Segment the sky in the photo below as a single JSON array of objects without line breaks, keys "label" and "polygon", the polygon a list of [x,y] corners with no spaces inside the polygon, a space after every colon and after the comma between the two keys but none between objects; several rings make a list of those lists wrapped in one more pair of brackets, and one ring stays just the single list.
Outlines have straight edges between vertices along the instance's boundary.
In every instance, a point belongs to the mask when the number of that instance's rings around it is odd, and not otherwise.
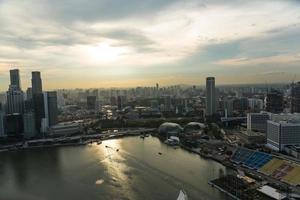
[{"label": "sky", "polygon": [[117,87],[152,86],[156,83],[163,85],[186,84],[203,85],[207,76],[215,76],[217,84],[265,83],[287,82],[300,80],[300,0],[230,0],[96,0],[0,0],[0,91],[7,90],[9,83],[9,69],[20,68],[22,88],[26,89],[30,84],[31,78],[31,71],[41,71],[44,89],[73,88],[94,88]]}]

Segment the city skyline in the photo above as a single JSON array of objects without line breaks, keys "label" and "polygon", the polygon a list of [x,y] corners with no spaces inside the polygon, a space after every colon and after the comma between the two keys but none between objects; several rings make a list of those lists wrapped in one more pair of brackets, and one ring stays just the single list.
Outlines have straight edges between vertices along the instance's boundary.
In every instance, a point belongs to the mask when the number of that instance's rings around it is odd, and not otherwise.
[{"label": "city skyline", "polygon": [[125,8],[117,1],[110,1],[88,2],[83,0],[69,1],[41,1],[31,0],[26,2],[15,0],[10,1],[2,0],[0,4],[0,20],[1,24],[0,49],[0,91],[6,91],[9,83],[8,70],[19,67],[22,84],[24,88],[29,87],[30,71],[42,71],[45,90],[49,90],[61,88],[97,88],[146,86],[153,85],[158,82],[162,85],[186,84],[193,85],[205,85],[205,77],[212,76],[218,77],[218,84],[259,83],[289,82],[299,80],[300,68],[300,1],[252,1],[246,3],[238,0],[229,2],[219,0],[209,1],[190,1],[186,2],[178,1],[128,1]]}]

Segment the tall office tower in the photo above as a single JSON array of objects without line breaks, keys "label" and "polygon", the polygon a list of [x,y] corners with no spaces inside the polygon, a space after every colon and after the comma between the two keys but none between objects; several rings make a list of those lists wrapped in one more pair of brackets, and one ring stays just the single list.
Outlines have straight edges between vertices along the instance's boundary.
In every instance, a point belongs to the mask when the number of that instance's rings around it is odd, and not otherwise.
[{"label": "tall office tower", "polygon": [[291,92],[291,112],[296,113],[300,113],[300,82],[295,83],[297,84],[293,84]]},{"label": "tall office tower", "polygon": [[232,116],[234,109],[234,103],[235,99],[231,98],[225,98],[224,101],[224,105],[225,117]]},{"label": "tall office tower", "polygon": [[4,137],[6,136],[5,131],[5,123],[4,125],[5,118],[5,114],[3,109],[2,108],[2,104],[0,107],[0,137]]},{"label": "tall office tower", "polygon": [[268,112],[275,113],[279,113],[283,112],[284,106],[283,95],[280,91],[272,89],[267,95],[266,100],[266,109]]},{"label": "tall office tower", "polygon": [[57,97],[57,92],[55,91],[49,91],[51,92],[47,92],[47,100],[48,106],[48,110],[47,114],[48,112],[49,126],[51,126],[56,125],[58,122],[58,114]]},{"label": "tall office tower", "polygon": [[44,112],[45,114],[44,119],[43,117],[41,121],[42,125],[41,130],[44,130],[44,132],[51,126],[56,125],[58,121],[57,116],[58,116],[57,99],[57,93],[56,91],[52,91],[50,92],[45,92],[43,93],[44,101]]},{"label": "tall office tower", "polygon": [[44,116],[41,120],[41,126],[40,130],[42,133],[46,133],[47,130],[49,126],[49,115],[48,100],[48,93],[46,92],[43,93],[44,112]]},{"label": "tall office tower", "polygon": [[9,89],[7,92],[7,114],[20,113],[22,114],[24,110],[24,95],[22,91],[18,89],[18,87],[14,85],[10,85]]},{"label": "tall office tower", "polygon": [[26,92],[26,96],[24,104],[24,111],[25,113],[33,111],[34,107],[33,106],[32,89],[33,88],[27,88]]},{"label": "tall office tower", "polygon": [[10,85],[14,85],[17,90],[21,90],[20,80],[19,71],[18,69],[12,69],[14,70],[10,70]]},{"label": "tall office tower", "polygon": [[28,112],[23,115],[24,129],[24,137],[28,139],[34,137],[36,134],[35,117],[33,112]]},{"label": "tall office tower", "polygon": [[33,71],[32,74],[32,93],[34,94],[38,93],[42,93],[42,84],[41,75],[39,71]]},{"label": "tall office tower", "polygon": [[27,87],[26,94],[26,100],[31,100],[32,98],[32,89],[30,86],[28,89]]},{"label": "tall office tower", "polygon": [[213,77],[207,77],[206,80],[206,114],[207,116],[211,116],[216,113],[216,103],[217,105],[216,98],[215,80],[215,78]]},{"label": "tall office tower", "polygon": [[39,131],[40,131],[41,127],[41,124],[42,120],[45,116],[44,102],[44,98],[43,93],[35,93],[37,94],[33,94],[33,109],[35,114],[36,126],[36,130]]},{"label": "tall office tower", "polygon": [[95,110],[96,108],[97,97],[95,96],[87,96],[87,109],[91,110]]},{"label": "tall office tower", "polygon": [[10,83],[11,83],[7,92],[7,114],[18,113],[23,113],[24,109],[24,95],[22,91],[21,90],[20,82],[19,71],[18,69],[12,69],[14,70],[10,70]]},{"label": "tall office tower", "polygon": [[122,110],[123,108],[123,100],[122,96],[117,96],[117,104],[118,110]]},{"label": "tall office tower", "polygon": [[41,123],[43,118],[45,118],[44,100],[44,96],[42,92],[42,82],[40,72],[36,71],[33,71],[32,74],[32,102],[33,108],[35,115],[35,122],[36,130],[39,131],[41,130]]}]

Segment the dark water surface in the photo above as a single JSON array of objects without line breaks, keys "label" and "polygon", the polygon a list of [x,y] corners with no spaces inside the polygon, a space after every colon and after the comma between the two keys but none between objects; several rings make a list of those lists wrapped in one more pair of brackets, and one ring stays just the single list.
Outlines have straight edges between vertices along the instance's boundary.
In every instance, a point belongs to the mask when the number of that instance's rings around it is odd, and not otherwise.
[{"label": "dark water surface", "polygon": [[[179,148],[175,149],[160,142],[157,138],[149,137],[144,140],[137,137],[129,137],[120,139],[103,141],[101,145],[80,146],[39,149],[0,153],[0,199],[7,200],[82,200],[112,199],[121,200],[125,199],[136,200],[176,200],[180,189],[184,189],[191,200],[204,199],[202,200],[210,199],[214,200],[223,199],[228,199],[217,190],[206,184],[210,179],[218,177],[222,169],[226,174],[226,168],[214,161],[203,159],[199,156],[188,152]],[[162,156],[157,153],[162,151]],[[105,148],[106,145],[113,148]],[[115,149],[119,149],[118,153]]]}]

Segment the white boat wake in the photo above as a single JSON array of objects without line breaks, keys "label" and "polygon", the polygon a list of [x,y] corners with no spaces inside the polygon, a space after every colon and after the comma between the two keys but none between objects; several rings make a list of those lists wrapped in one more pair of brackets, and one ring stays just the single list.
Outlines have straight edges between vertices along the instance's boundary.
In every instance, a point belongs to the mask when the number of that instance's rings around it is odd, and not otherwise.
[{"label": "white boat wake", "polygon": [[188,197],[185,191],[184,190],[180,190],[179,195],[177,199],[178,200],[188,200]]}]

